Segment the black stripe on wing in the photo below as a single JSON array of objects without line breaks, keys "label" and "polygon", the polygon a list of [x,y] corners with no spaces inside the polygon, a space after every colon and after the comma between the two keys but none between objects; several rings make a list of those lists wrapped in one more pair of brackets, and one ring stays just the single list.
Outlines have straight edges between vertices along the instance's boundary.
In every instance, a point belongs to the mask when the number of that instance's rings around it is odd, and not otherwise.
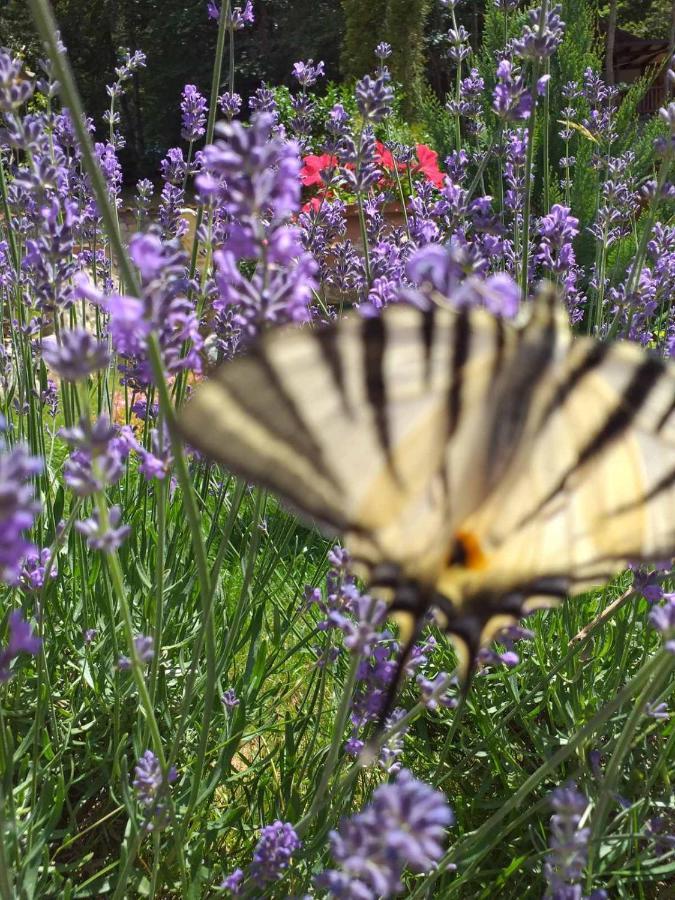
[{"label": "black stripe on wing", "polygon": [[431,370],[433,346],[435,333],[436,317],[436,307],[432,306],[427,310],[425,310],[421,316],[421,335],[424,358],[424,374],[425,382],[428,386],[431,378]]},{"label": "black stripe on wing", "polygon": [[384,455],[389,465],[393,466],[393,459],[387,405],[387,391],[384,375],[384,362],[387,340],[387,329],[383,317],[365,319],[362,323],[364,384],[366,396],[372,411],[379,442]]},{"label": "black stripe on wing", "polygon": [[495,317],[494,321],[495,333],[495,344],[491,378],[493,385],[497,382],[502,371],[505,357],[506,341],[506,327],[504,321],[501,317]]},{"label": "black stripe on wing", "polygon": [[564,489],[572,476],[627,430],[634,420],[654,387],[664,372],[664,365],[656,359],[647,358],[638,366],[618,402],[601,427],[582,448],[573,464],[564,472],[552,490],[517,524],[518,529],[533,519],[558,493]]},{"label": "black stripe on wing", "polygon": [[287,444],[290,450],[294,451],[307,460],[328,483],[339,489],[340,485],[335,474],[325,462],[322,451],[293,399],[284,386],[276,370],[266,354],[264,346],[252,345],[247,355],[238,360],[232,366],[223,365],[213,378],[220,380],[232,399],[249,415],[265,427],[271,435]]},{"label": "black stripe on wing", "polygon": [[607,515],[608,518],[631,511],[644,504],[655,499],[662,493],[667,490],[675,484],[675,469],[667,473],[647,491],[640,497],[635,500],[620,507],[611,510]]},{"label": "black stripe on wing", "polygon": [[451,438],[457,429],[461,412],[464,372],[464,368],[469,357],[471,340],[471,325],[468,308],[464,307],[459,310],[455,323],[454,340],[451,359],[451,373],[450,377],[447,404],[447,438]]},{"label": "black stripe on wing", "polygon": [[544,375],[554,360],[554,350],[558,331],[555,319],[551,317],[541,329],[535,341],[528,340],[527,330],[519,332],[519,351],[495,388],[497,392],[498,406],[488,438],[487,451],[487,468],[491,485],[497,482],[511,461],[518,447],[529,416],[533,399]]},{"label": "black stripe on wing", "polygon": [[656,426],[656,432],[659,433],[662,431],[672,414],[675,413],[675,397],[670,405],[663,414],[659,420]]},{"label": "black stripe on wing", "polygon": [[562,406],[568,397],[582,380],[600,366],[607,357],[610,347],[608,343],[594,342],[586,354],[571,370],[568,374],[566,380],[561,383],[544,412],[541,421],[542,426],[546,423],[557,409]]},{"label": "black stripe on wing", "polygon": [[343,410],[353,419],[353,413],[347,393],[343,358],[340,351],[339,344],[338,327],[334,325],[329,325],[324,327],[318,328],[311,332],[319,345],[322,356],[328,368],[334,385],[340,397]]}]

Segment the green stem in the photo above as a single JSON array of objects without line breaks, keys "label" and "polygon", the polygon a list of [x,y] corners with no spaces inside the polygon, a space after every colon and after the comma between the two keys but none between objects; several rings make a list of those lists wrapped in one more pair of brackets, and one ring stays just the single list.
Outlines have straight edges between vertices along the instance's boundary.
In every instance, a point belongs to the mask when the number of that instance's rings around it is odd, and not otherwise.
[{"label": "green stem", "polygon": [[5,835],[4,806],[4,795],[0,787],[0,896],[1,900],[12,900],[16,896],[10,881],[8,864],[5,849],[7,845]]},{"label": "green stem", "polygon": [[[549,146],[549,110],[550,104],[549,85],[548,81],[545,87],[544,102],[544,111],[542,132],[543,152],[543,211],[546,215],[550,209],[550,199]],[[550,61],[548,58],[545,65],[545,74],[550,75]]]},{"label": "green stem", "polygon": [[[341,699],[336,718],[332,741],[324,764],[320,782],[308,811],[295,828],[298,834],[302,834],[323,806],[324,796],[333,773],[344,735],[344,731],[353,699],[353,693],[361,658],[359,653],[355,653],[352,658],[347,678],[344,685]],[[358,769],[358,765],[352,768]]]},{"label": "green stem", "polygon": [[588,868],[589,880],[599,853],[610,804],[614,798],[622,764],[630,749],[631,741],[644,715],[644,709],[651,695],[657,695],[675,665],[675,657],[665,657],[664,664],[646,684],[635,703],[620,734],[618,742],[605,770],[598,801],[593,815],[590,842],[590,849]]}]

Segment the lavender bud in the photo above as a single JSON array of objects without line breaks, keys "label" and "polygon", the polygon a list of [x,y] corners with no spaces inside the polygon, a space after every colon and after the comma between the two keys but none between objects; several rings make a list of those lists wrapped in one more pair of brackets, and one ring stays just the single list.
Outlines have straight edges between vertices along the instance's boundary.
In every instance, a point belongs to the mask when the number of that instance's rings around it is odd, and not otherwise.
[{"label": "lavender bud", "polygon": [[45,362],[55,373],[65,380],[73,382],[83,380],[96,371],[104,368],[108,365],[110,358],[107,346],[98,340],[89,332],[79,327],[70,331],[62,332],[59,344],[54,337],[43,340],[42,351]]}]

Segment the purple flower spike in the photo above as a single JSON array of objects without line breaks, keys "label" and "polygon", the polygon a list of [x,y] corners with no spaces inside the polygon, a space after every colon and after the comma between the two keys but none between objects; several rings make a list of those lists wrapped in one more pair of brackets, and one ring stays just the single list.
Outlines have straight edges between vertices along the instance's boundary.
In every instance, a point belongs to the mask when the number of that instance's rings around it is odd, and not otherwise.
[{"label": "purple flower spike", "polygon": [[529,15],[529,23],[525,26],[521,38],[514,41],[513,46],[515,53],[524,59],[546,59],[554,53],[562,41],[564,32],[564,23],[559,16],[563,7],[559,4],[545,11],[543,24],[541,20],[543,11],[541,7],[530,10]]},{"label": "purple flower spike", "polygon": [[319,77],[325,75],[323,60],[314,65],[313,60],[311,59],[306,62],[301,61],[294,63],[292,71],[293,75],[297,80],[300,85],[304,88],[310,87],[314,85]]},{"label": "purple flower spike", "polygon": [[242,98],[238,93],[224,92],[218,99],[219,108],[229,121],[240,114],[242,103]]},{"label": "purple flower spike", "polygon": [[675,654],[675,594],[664,594],[664,605],[654,606],[649,616],[649,620],[652,626],[657,630],[661,631],[666,639],[664,646],[667,651]]},{"label": "purple flower spike", "polygon": [[44,361],[55,373],[65,380],[73,382],[83,380],[96,371],[106,367],[110,359],[107,346],[97,340],[89,331],[79,328],[61,333],[60,344],[53,338],[48,338],[43,341],[42,350]]},{"label": "purple flower spike", "polygon": [[10,613],[8,621],[9,635],[8,643],[4,650],[0,650],[0,682],[6,682],[11,678],[12,674],[10,667],[11,662],[21,653],[26,653],[32,655],[38,654],[42,645],[42,640],[34,635],[29,622],[25,620],[21,610],[15,610]]},{"label": "purple flower spike", "polygon": [[0,54],[0,112],[10,112],[23,106],[32,96],[34,89],[34,83],[26,77],[23,71],[23,64],[21,60],[13,57],[3,50]]},{"label": "purple flower spike", "polygon": [[240,892],[241,885],[244,879],[244,871],[238,868],[229,875],[225,877],[219,886],[223,890],[227,890],[236,897]]},{"label": "purple flower spike", "polygon": [[364,76],[356,85],[355,94],[358,110],[365,121],[369,123],[378,123],[385,119],[391,112],[394,95],[393,89],[389,83],[390,75],[387,69],[383,68],[374,79],[368,75]]},{"label": "purple flower spike", "polygon": [[20,579],[22,587],[28,591],[37,591],[41,590],[49,573],[49,578],[54,578],[58,573],[56,563],[51,561],[51,552],[49,548],[44,548],[40,551],[34,549],[29,551],[26,556],[22,569]]},{"label": "purple flower spike", "polygon": [[544,874],[549,886],[546,897],[559,899],[576,898],[583,900],[580,885],[587,859],[590,829],[579,827],[584,813],[588,805],[587,798],[578,791],[574,782],[554,790],[551,796],[551,804],[554,810],[550,825],[550,850],[544,868]]},{"label": "purple flower spike", "polygon": [[90,518],[83,521],[75,522],[75,528],[86,537],[88,546],[93,549],[99,549],[106,553],[112,553],[120,547],[131,531],[131,527],[127,525],[119,525],[121,518],[121,511],[119,507],[115,506],[108,511],[108,524],[106,529],[102,526],[98,512],[94,512]]},{"label": "purple flower spike", "polygon": [[221,701],[228,711],[235,709],[236,707],[240,705],[240,701],[237,697],[233,689],[229,688],[221,696]]},{"label": "purple flower spike", "polygon": [[35,497],[31,479],[42,470],[42,460],[29,456],[24,447],[17,447],[7,454],[0,454],[0,581],[15,585],[19,577],[23,559],[34,547],[22,534],[31,527],[41,508]]},{"label": "purple flower spike", "polygon": [[192,142],[202,137],[205,133],[206,117],[208,108],[206,100],[194,84],[186,84],[183,90],[181,103],[182,123],[181,135],[185,140]]},{"label": "purple flower spike", "polygon": [[416,872],[429,872],[442,856],[445,831],[453,822],[453,814],[443,793],[414,778],[410,771],[403,769],[393,783],[381,785],[375,790],[371,803],[360,813],[342,823],[338,831],[331,832],[330,839],[332,855],[341,868],[326,871],[318,876],[315,883],[334,897],[376,898],[392,896],[403,891],[402,876],[405,869],[409,868]]},{"label": "purple flower spike", "polygon": [[252,0],[246,0],[243,7],[239,5],[233,7],[228,18],[227,26],[234,31],[243,29],[247,25],[253,24],[255,19],[252,2]]},{"label": "purple flower spike", "polygon": [[272,824],[262,828],[259,841],[254,852],[251,872],[254,879],[259,885],[277,880],[288,866],[293,853],[302,846],[300,841],[292,825],[278,820]]},{"label": "purple flower spike", "polygon": [[497,82],[493,94],[493,110],[501,118],[506,121],[516,121],[528,119],[532,111],[533,99],[526,87],[524,78],[520,75],[511,62],[505,59],[500,62],[497,69]]},{"label": "purple flower spike", "polygon": [[138,801],[144,813],[144,828],[147,832],[166,827],[168,823],[168,812],[167,797],[169,785],[177,779],[176,767],[172,767],[164,778],[158,758],[148,749],[139,760],[135,768],[133,786]]}]

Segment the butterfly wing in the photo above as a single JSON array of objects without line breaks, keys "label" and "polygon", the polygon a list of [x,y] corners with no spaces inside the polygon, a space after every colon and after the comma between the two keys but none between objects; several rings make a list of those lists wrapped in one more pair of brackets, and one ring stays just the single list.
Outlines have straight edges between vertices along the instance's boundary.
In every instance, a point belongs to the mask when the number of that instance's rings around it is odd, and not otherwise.
[{"label": "butterfly wing", "polygon": [[520,573],[514,584],[558,583],[574,594],[609,579],[633,560],[658,560],[670,557],[675,550],[675,371],[671,363],[653,357],[631,344],[602,344],[589,340],[577,340],[545,387],[528,437],[522,441],[512,467],[468,524],[482,539],[490,555],[490,565],[503,576],[516,565]]},{"label": "butterfly wing", "polygon": [[[517,349],[501,322],[481,310],[455,312],[435,307],[427,311],[396,305],[374,320],[349,317],[323,328],[283,328],[267,334],[242,357],[222,365],[197,389],[181,414],[183,434],[197,449],[248,479],[266,485],[307,517],[351,537],[352,549],[370,569],[383,561],[404,570],[410,578],[422,575],[441,536],[451,531],[450,490],[444,475],[446,449],[463,413],[461,429],[466,440],[480,433],[485,392],[489,389],[496,354],[501,358]],[[478,478],[464,483],[464,502],[476,503],[482,492]],[[472,463],[468,453],[453,468],[453,481],[461,481],[461,468]]]}]

